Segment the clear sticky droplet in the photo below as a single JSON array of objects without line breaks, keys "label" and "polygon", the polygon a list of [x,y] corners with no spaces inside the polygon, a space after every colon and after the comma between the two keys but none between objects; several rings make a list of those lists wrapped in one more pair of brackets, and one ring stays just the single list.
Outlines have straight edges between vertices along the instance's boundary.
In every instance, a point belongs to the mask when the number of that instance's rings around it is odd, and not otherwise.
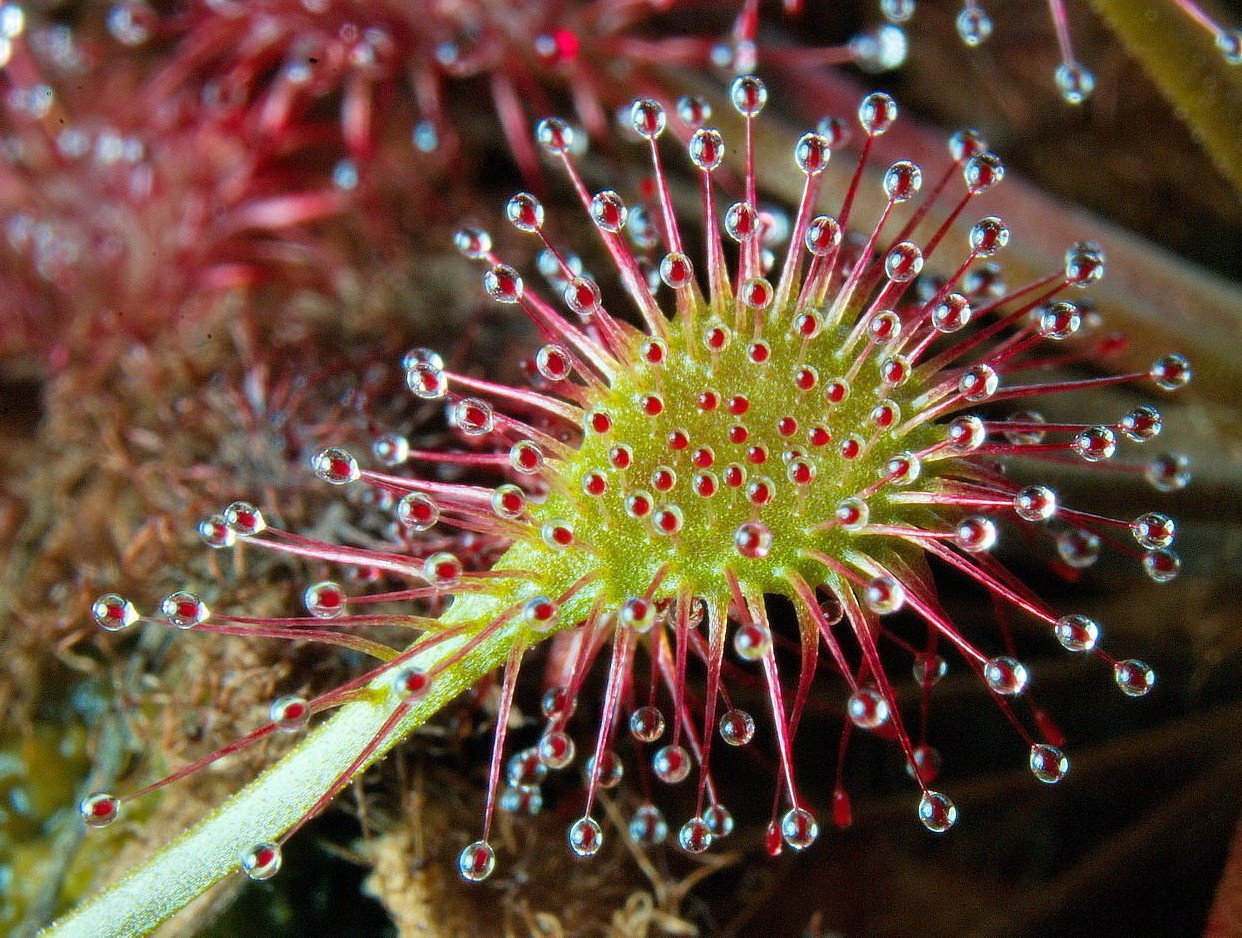
[{"label": "clear sticky droplet", "polygon": [[967,47],[974,48],[980,46],[989,39],[993,31],[993,23],[989,15],[981,8],[977,6],[966,6],[958,14],[955,20],[955,26],[961,40]]},{"label": "clear sticky droplet", "polygon": [[877,688],[863,687],[851,694],[847,702],[847,714],[854,725],[864,729],[874,729],[884,724],[889,720],[891,713],[889,704]]},{"label": "clear sticky droplet", "polygon": [[485,880],[493,873],[495,866],[495,853],[492,847],[485,841],[476,841],[463,849],[458,859],[458,870],[463,879],[470,882],[479,882]]},{"label": "clear sticky droplet", "polygon": [[537,632],[544,633],[550,631],[556,624],[558,609],[557,605],[546,596],[537,596],[528,600],[523,606],[520,619]]},{"label": "clear sticky droplet", "polygon": [[516,304],[521,300],[523,293],[523,281],[519,274],[512,267],[498,263],[485,272],[483,280],[484,288],[490,297],[498,302],[508,304]]},{"label": "clear sticky droplet", "polygon": [[1065,563],[1074,569],[1085,569],[1095,564],[1100,556],[1101,542],[1097,535],[1084,529],[1073,528],[1060,532],[1056,537],[1057,552]]},{"label": "clear sticky droplet", "polygon": [[960,294],[954,293],[948,296],[933,308],[931,316],[933,327],[941,333],[950,334],[960,330],[970,323],[972,311],[968,300]]},{"label": "clear sticky droplet", "polygon": [[699,854],[704,852],[712,845],[713,837],[709,824],[702,818],[692,818],[683,825],[678,834],[678,841],[682,849],[691,854]]},{"label": "clear sticky droplet", "polygon": [[563,296],[567,306],[582,319],[588,319],[598,312],[602,304],[602,294],[594,280],[584,277],[577,277],[564,284]]},{"label": "clear sticky droplet", "polygon": [[467,436],[475,437],[487,435],[494,429],[495,419],[492,407],[478,398],[464,398],[454,403],[450,416],[450,423]]},{"label": "clear sticky droplet", "polygon": [[963,178],[969,193],[977,196],[989,190],[1002,181],[1004,177],[1004,165],[998,156],[990,152],[985,152],[974,155],[967,160],[963,168]]},{"label": "clear sticky droplet", "polygon": [[237,501],[232,503],[225,509],[224,518],[229,528],[239,537],[251,537],[263,532],[267,526],[266,522],[260,510],[250,503],[243,501]]},{"label": "clear sticky droplet", "polygon": [[185,590],[174,592],[161,601],[159,611],[169,624],[180,629],[190,629],[209,619],[210,612],[206,604],[194,594]]},{"label": "clear sticky droplet", "polygon": [[306,609],[313,617],[321,619],[330,619],[339,617],[345,612],[347,599],[346,594],[340,585],[332,581],[321,581],[310,586],[305,590],[303,598]]},{"label": "clear sticky droplet", "polygon": [[661,279],[666,285],[675,290],[681,290],[690,286],[694,280],[693,264],[685,254],[673,252],[665,255],[661,261],[659,270]]},{"label": "clear sticky droplet", "polygon": [[1029,761],[1030,767],[1033,774],[1038,780],[1046,784],[1055,784],[1065,777],[1069,770],[1069,760],[1059,748],[1045,744],[1036,744],[1031,747]]},{"label": "clear sticky droplet", "polygon": [[738,626],[734,634],[733,643],[734,651],[742,660],[752,662],[761,660],[770,650],[772,646],[772,636],[768,629],[754,622],[745,622]]},{"label": "clear sticky droplet", "polygon": [[644,804],[637,808],[628,826],[628,832],[631,839],[636,844],[646,846],[653,846],[661,844],[667,839],[668,827],[663,815],[658,808],[650,804]]},{"label": "clear sticky droplet", "polygon": [[919,818],[926,828],[934,833],[943,833],[955,824],[959,813],[952,801],[944,794],[930,790],[924,792],[921,798],[918,809]]},{"label": "clear sticky droplet", "polygon": [[464,568],[460,560],[453,553],[442,551],[430,555],[424,560],[423,569],[423,576],[430,583],[437,586],[448,586],[462,576]]},{"label": "clear sticky droplet", "polygon": [[678,744],[671,744],[663,747],[655,753],[652,763],[653,770],[659,779],[668,784],[675,784],[684,781],[689,775],[691,768],[691,756],[685,748]]},{"label": "clear sticky droplet", "polygon": [[509,785],[517,787],[532,787],[540,785],[547,776],[548,768],[540,759],[537,747],[529,747],[512,755],[507,763],[505,776]]},{"label": "clear sticky droplet", "polygon": [[820,174],[827,168],[831,155],[831,148],[828,139],[819,134],[809,133],[803,135],[796,144],[794,152],[795,161],[803,173],[811,176]]},{"label": "clear sticky droplet", "polygon": [[1039,333],[1044,338],[1056,341],[1065,340],[1078,332],[1082,325],[1081,311],[1077,304],[1066,302],[1058,302],[1049,305],[1040,312],[1039,325]]},{"label": "clear sticky droplet", "polygon": [[1072,245],[1066,252],[1065,269],[1067,282],[1078,287],[1085,287],[1100,280],[1104,276],[1105,266],[1105,256],[1099,245],[1091,242],[1080,242]]},{"label": "clear sticky droplet", "polygon": [[440,510],[438,504],[427,493],[415,492],[403,496],[398,502],[396,508],[396,516],[401,525],[408,530],[418,532],[429,530],[440,520]]},{"label": "clear sticky droplet", "polygon": [[666,127],[667,117],[663,107],[657,101],[650,99],[641,99],[633,102],[630,109],[630,121],[633,128],[639,135],[647,139],[654,139],[661,135]]},{"label": "clear sticky droplet", "polygon": [[738,243],[746,243],[759,234],[759,225],[758,214],[752,206],[745,202],[736,202],[726,211],[724,223],[725,229],[729,236]]},{"label": "clear sticky droplet", "polygon": [[872,73],[881,73],[899,68],[905,63],[908,53],[908,39],[901,25],[886,22],[874,29],[857,34],[848,41],[848,46],[857,58],[858,67],[864,71]]},{"label": "clear sticky droplet", "polygon": [[610,233],[616,233],[625,227],[628,211],[621,197],[614,190],[604,190],[594,196],[591,203],[591,216],[598,228]]},{"label": "clear sticky droplet", "polygon": [[525,232],[534,232],[542,228],[545,218],[544,208],[539,200],[529,193],[522,192],[514,195],[506,205],[506,216],[514,227]]},{"label": "clear sticky droplet", "polygon": [[1109,459],[1116,453],[1116,438],[1113,431],[1103,425],[1082,430],[1073,438],[1072,445],[1075,452],[1085,460],[1089,462],[1097,462]]},{"label": "clear sticky droplet", "polygon": [[1045,521],[1052,517],[1057,512],[1057,499],[1055,493],[1045,486],[1036,485],[1023,488],[1014,498],[1014,511],[1021,518],[1028,521],[1039,522]]},{"label": "clear sticky droplet", "polygon": [[773,541],[773,534],[767,525],[760,521],[748,521],[742,523],[735,532],[734,539],[734,546],[738,554],[749,559],[762,559],[767,557],[770,553]]},{"label": "clear sticky droplet", "polygon": [[1099,641],[1100,631],[1098,624],[1089,617],[1077,613],[1060,617],[1054,627],[1055,637],[1065,649],[1074,652],[1088,652],[1095,649]]},{"label": "clear sticky droplet", "polygon": [[648,705],[637,708],[631,715],[629,721],[630,730],[635,739],[647,743],[655,742],[662,736],[665,728],[665,721],[662,713],[656,706]]},{"label": "clear sticky droplet", "polygon": [[755,720],[748,712],[734,707],[722,714],[719,723],[719,732],[722,739],[731,746],[743,746],[750,742],[755,732]]},{"label": "clear sticky droplet", "polygon": [[644,597],[631,597],[624,602],[619,612],[620,624],[633,629],[641,634],[650,631],[655,622],[656,610],[654,603]]},{"label": "clear sticky droplet", "polygon": [[841,500],[837,505],[834,514],[843,529],[850,531],[859,531],[867,525],[870,513],[868,504],[855,496]]},{"label": "clear sticky droplet", "polygon": [[824,116],[817,124],[817,132],[827,140],[830,148],[839,149],[849,142],[850,135],[850,128],[846,120],[836,116]]},{"label": "clear sticky droplet", "polygon": [[206,545],[214,549],[221,549],[233,546],[236,541],[237,534],[228,524],[223,514],[215,514],[200,522],[197,528],[200,537]]},{"label": "clear sticky droplet", "polygon": [[886,93],[876,92],[866,96],[859,106],[858,115],[859,122],[864,132],[870,136],[877,136],[886,132],[896,120],[898,111],[897,105],[894,99]]},{"label": "clear sticky droplet", "polygon": [[557,685],[547,689],[541,697],[540,710],[545,718],[551,720],[555,719],[568,720],[576,712],[577,698],[570,692],[569,688],[563,685]]},{"label": "clear sticky droplet", "polygon": [[268,842],[263,842],[249,848],[241,855],[241,867],[246,876],[252,880],[260,881],[270,879],[278,873],[283,861],[281,848],[278,843]]},{"label": "clear sticky droplet", "polygon": [[85,797],[79,802],[78,810],[84,824],[92,828],[98,829],[111,825],[120,815],[120,804],[118,799],[109,793],[94,793]]},{"label": "clear sticky droplet", "polygon": [[922,688],[930,688],[940,681],[948,672],[948,665],[946,660],[938,654],[921,652],[913,659],[912,672],[916,683]]},{"label": "clear sticky droplet", "polygon": [[781,818],[781,837],[787,845],[796,850],[803,850],[811,846],[818,837],[819,829],[817,821],[813,815],[805,809],[799,807],[791,809]]},{"label": "clear sticky droplet", "polygon": [[963,519],[955,528],[953,540],[956,546],[965,551],[974,553],[987,551],[996,545],[998,537],[995,523],[986,517],[978,516],[974,516]]},{"label": "clear sticky droplet", "polygon": [[901,583],[892,576],[882,575],[874,578],[867,583],[864,592],[864,599],[868,607],[874,612],[881,615],[885,615],[897,612],[904,606],[906,595],[905,590]]},{"label": "clear sticky droplet", "polygon": [[697,129],[691,138],[689,146],[689,153],[691,160],[697,168],[710,172],[719,167],[725,155],[725,146],[722,136],[716,129]]},{"label": "clear sticky droplet", "polygon": [[347,451],[337,448],[327,448],[318,453],[312,460],[312,468],[318,477],[333,485],[347,484],[360,478],[361,472],[356,459]]},{"label": "clear sticky droplet", "polygon": [[1153,381],[1163,390],[1170,391],[1180,389],[1188,384],[1193,375],[1190,363],[1184,356],[1177,354],[1170,354],[1159,359],[1151,366],[1150,375]]},{"label": "clear sticky droplet", "polygon": [[712,112],[710,104],[702,97],[695,95],[685,95],[678,100],[676,108],[679,119],[686,128],[692,130],[698,130],[711,118]]},{"label": "clear sticky droplet", "polygon": [[1152,550],[1168,547],[1172,543],[1175,533],[1175,522],[1167,516],[1159,513],[1150,512],[1142,515],[1133,521],[1130,526],[1131,532],[1136,541],[1141,547]]},{"label": "clear sticky droplet", "polygon": [[104,630],[114,632],[122,630],[137,622],[140,617],[136,609],[132,603],[120,595],[113,593],[101,595],[92,605],[92,615],[97,625]]},{"label": "clear sticky droplet", "polygon": [[1079,63],[1075,62],[1064,62],[1057,67],[1054,76],[1056,84],[1064,100],[1071,105],[1078,105],[1083,103],[1092,95],[1095,85],[1094,74]]},{"label": "clear sticky droplet", "polygon": [[603,834],[599,824],[593,818],[584,817],[577,820],[568,828],[568,842],[574,853],[581,857],[591,857],[598,853],[603,844]]},{"label": "clear sticky droplet", "polygon": [[540,789],[536,787],[523,787],[507,786],[501,791],[498,801],[500,808],[508,813],[517,815],[536,816],[541,812],[543,805],[543,798]]},{"label": "clear sticky droplet", "polygon": [[544,464],[544,456],[542,451],[536,443],[528,440],[519,440],[510,448],[509,461],[513,469],[520,473],[530,475],[540,472]]},{"label": "clear sticky droplet", "polygon": [[723,838],[732,833],[735,823],[733,816],[724,805],[717,803],[711,805],[703,812],[702,820],[706,822],[713,838]]},{"label": "clear sticky droplet", "polygon": [[1114,678],[1118,686],[1127,696],[1136,697],[1144,696],[1150,692],[1156,683],[1156,672],[1147,664],[1136,659],[1127,659],[1117,662],[1114,666]]},{"label": "clear sticky droplet", "polygon": [[574,741],[564,731],[553,730],[544,734],[537,746],[540,759],[549,769],[559,770],[567,767],[572,763],[576,751]]},{"label": "clear sticky droplet", "polygon": [[402,465],[409,458],[410,446],[408,439],[404,435],[397,433],[387,433],[377,438],[372,444],[372,452],[378,462],[387,467],[394,467]]},{"label": "clear sticky droplet", "polygon": [[495,489],[490,499],[493,512],[500,518],[507,520],[514,520],[522,516],[526,507],[526,497],[524,492],[517,486],[510,484],[502,484]]},{"label": "clear sticky droplet", "polygon": [[731,87],[730,92],[732,103],[739,113],[748,118],[754,118],[761,112],[767,101],[767,88],[763,81],[752,75],[743,75],[735,79]]},{"label": "clear sticky droplet", "polygon": [[970,453],[982,446],[987,437],[987,428],[981,419],[973,415],[964,415],[953,419],[948,425],[947,432],[947,439],[954,452],[961,454]]},{"label": "clear sticky droplet", "polygon": [[885,174],[883,184],[886,193],[891,200],[900,203],[908,201],[917,194],[921,187],[922,175],[920,168],[912,162],[903,160],[892,164]]},{"label": "clear sticky droplet", "polygon": [[925,785],[934,782],[940,772],[942,764],[942,756],[935,747],[925,744],[913,748],[913,762],[907,762],[906,769],[907,775]]},{"label": "clear sticky droplet", "polygon": [[1158,583],[1166,583],[1171,581],[1179,575],[1182,564],[1180,557],[1173,551],[1166,549],[1148,551],[1143,558],[1143,567],[1145,572],[1152,581]]},{"label": "clear sticky droplet", "polygon": [[901,242],[893,247],[885,257],[885,272],[889,279],[896,283],[904,283],[914,280],[922,270],[924,261],[923,254],[920,248],[912,242]]},{"label": "clear sticky droplet", "polygon": [[877,342],[885,342],[894,340],[900,337],[902,329],[901,319],[899,315],[892,310],[877,313],[870,321],[868,325],[868,330],[872,338]]},{"label": "clear sticky droplet", "polygon": [[441,134],[435,123],[429,120],[420,120],[413,125],[410,138],[415,149],[424,154],[434,153],[439,149],[441,141]]},{"label": "clear sticky droplet", "polygon": [[881,0],[880,7],[881,13],[885,19],[892,23],[905,23],[911,20],[914,15],[916,7],[916,0]]},{"label": "clear sticky droplet", "polygon": [[921,460],[914,453],[907,451],[895,455],[885,462],[880,476],[895,485],[902,486],[909,485],[918,479],[921,473]]},{"label": "clear sticky droplet", "polygon": [[1147,464],[1144,475],[1155,490],[1165,493],[1174,492],[1185,488],[1191,480],[1190,460],[1186,455],[1179,453],[1167,453],[1157,457]]},{"label": "clear sticky droplet", "polygon": [[808,251],[815,256],[825,256],[838,248],[842,238],[842,234],[840,226],[834,218],[826,215],[815,216],[809,224],[804,240]]},{"label": "clear sticky droplet", "polygon": [[[112,6],[108,13],[106,23],[109,32],[118,42],[131,47],[141,46],[149,39],[152,31],[159,23],[158,14],[146,3],[139,0],[122,0]],[[10,9],[21,10],[14,4],[5,4],[0,11],[0,34],[3,38],[11,38],[5,20],[11,20]]]},{"label": "clear sticky droplet", "polygon": [[1006,696],[1015,696],[1025,692],[1029,679],[1027,668],[1015,659],[1005,656],[998,656],[988,661],[983,668],[983,676],[989,687],[998,694]]},{"label": "clear sticky droplet", "polygon": [[536,127],[536,140],[545,151],[552,155],[559,155],[573,150],[575,142],[575,131],[567,122],[559,118],[546,118],[539,121]]},{"label": "clear sticky droplet", "polygon": [[981,219],[974,224],[971,229],[969,240],[972,251],[980,257],[991,257],[1007,246],[1010,236],[1010,232],[1000,219],[994,216],[990,216]]},{"label": "clear sticky droplet", "polygon": [[390,686],[396,695],[407,700],[419,700],[425,697],[431,688],[432,681],[430,673],[423,668],[415,665],[405,665],[394,671],[390,679]]},{"label": "clear sticky droplet", "polygon": [[958,391],[966,400],[977,403],[984,401],[993,396],[999,388],[999,376],[991,366],[984,364],[977,364],[968,369],[961,377],[958,384]]},{"label": "clear sticky droplet", "polygon": [[405,377],[408,388],[419,398],[425,400],[437,400],[443,398],[448,390],[448,379],[442,367],[430,362],[415,362],[406,368]]},{"label": "clear sticky droplet", "polygon": [[1142,405],[1127,412],[1120,422],[1119,427],[1124,436],[1132,442],[1148,442],[1158,436],[1163,428],[1163,422],[1159,411],[1155,408],[1148,405]]},{"label": "clear sticky droplet", "polygon": [[492,250],[493,244],[490,234],[485,230],[473,227],[467,227],[459,230],[454,234],[454,245],[467,259],[476,260],[484,258]]},{"label": "clear sticky droplet", "polygon": [[278,698],[272,702],[269,711],[269,718],[279,731],[287,733],[295,733],[305,728],[309,721],[311,714],[311,709],[306,699],[295,695],[286,695]]},{"label": "clear sticky droplet", "polygon": [[[624,774],[624,766],[618,755],[613,750],[604,750],[598,762],[598,774],[596,778],[596,782],[599,788],[607,790],[613,789],[622,781]],[[593,753],[586,761],[584,768],[584,779],[589,781],[596,770],[596,760]]]}]

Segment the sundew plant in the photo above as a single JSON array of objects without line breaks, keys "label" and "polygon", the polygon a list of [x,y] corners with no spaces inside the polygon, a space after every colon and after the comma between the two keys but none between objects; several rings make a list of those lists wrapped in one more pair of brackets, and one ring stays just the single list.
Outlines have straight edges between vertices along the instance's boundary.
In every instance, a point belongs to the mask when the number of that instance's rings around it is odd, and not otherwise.
[{"label": "sundew plant", "polygon": [[[1105,546],[1133,556],[1156,583],[1178,575],[1174,521],[1155,510],[1117,518],[1063,500],[1040,473],[1045,467],[1126,468],[1167,493],[1190,479],[1183,456],[1129,454],[1161,434],[1161,413],[1144,402],[1108,421],[1047,419],[1037,407],[1121,384],[1174,392],[1191,380],[1191,363],[1171,349],[1142,369],[1063,377],[1064,369],[1107,361],[1118,344],[1090,303],[1090,287],[1106,274],[1105,250],[1092,243],[1065,244],[1064,262],[1028,283],[1005,287],[997,271],[1011,232],[986,206],[1005,169],[977,131],[955,133],[934,176],[903,160],[882,171],[882,211],[865,219],[857,204],[875,142],[897,121],[897,103],[886,93],[867,94],[856,111],[861,155],[844,191],[820,191],[829,160],[840,159],[840,124],[800,137],[785,169],[803,181],[782,240],[777,217],[758,201],[755,135],[769,90],[750,74],[728,87],[745,132],[730,140],[713,128],[705,101],[636,99],[625,118],[651,165],[650,189],[636,197],[589,187],[580,170],[582,132],[556,117],[539,121],[534,136],[545,157],[559,165],[599,241],[570,251],[541,199],[521,191],[504,206],[508,222],[532,244],[556,296],[543,296],[480,228],[462,228],[455,244],[480,270],[488,297],[525,315],[539,335],[528,387],[485,379],[429,348],[413,349],[402,362],[410,393],[442,407],[459,443],[422,451],[398,433],[380,435],[368,456],[330,446],[311,461],[324,483],[373,490],[395,519],[389,548],[330,543],[273,525],[249,502],[234,502],[199,529],[210,548],[264,549],[371,572],[372,592],[327,579],[306,586],[306,615],[284,618],[219,614],[189,590],[172,593],[148,611],[112,592],[93,604],[94,620],[110,632],[157,620],[200,642],[219,632],[340,646],[375,659],[372,668],[318,697],[280,696],[254,732],[140,790],[91,793],[79,806],[88,827],[113,824],[134,801],[276,733],[300,734],[300,743],[214,813],[53,927],[50,935],[146,932],[215,882],[238,872],[263,880],[280,872],[283,843],[355,778],[466,689],[500,671],[484,813],[457,866],[464,880],[485,881],[507,862],[493,835],[496,810],[536,811],[549,772],[583,771],[584,807],[566,826],[566,851],[588,859],[612,836],[700,855],[731,835],[735,822],[712,767],[719,747],[763,747],[774,767],[768,854],[811,849],[828,819],[848,827],[852,803],[840,767],[832,788],[803,786],[794,754],[822,674],[846,688],[838,767],[856,733],[888,739],[909,769],[909,814],[936,836],[960,822],[926,726],[935,686],[949,669],[969,674],[1009,720],[1034,778],[1054,785],[1071,769],[1061,731],[1031,699],[1033,676],[1007,623],[1012,615],[1048,630],[1069,655],[1090,657],[1125,696],[1144,697],[1157,680],[1136,649],[1105,644],[1108,623],[1051,605],[993,555],[1002,538],[1052,539],[1058,559],[1072,570],[1090,566]],[[556,665],[542,696],[543,731],[530,749],[508,745],[509,715],[530,654],[543,645]],[[955,570],[1004,611],[994,620],[957,621],[938,599],[935,573]],[[698,188],[696,212],[670,185],[671,129],[684,140]],[[605,826],[600,802],[631,783],[645,793],[621,831]],[[455,531],[495,548],[498,560],[477,569],[448,547]],[[673,815],[660,795],[669,785],[688,788],[692,810]],[[743,710],[741,689],[760,688],[764,712]],[[579,253],[609,267],[598,281],[582,271]],[[586,694],[591,673],[602,674],[602,693]],[[964,239],[952,223],[975,217]]]}]

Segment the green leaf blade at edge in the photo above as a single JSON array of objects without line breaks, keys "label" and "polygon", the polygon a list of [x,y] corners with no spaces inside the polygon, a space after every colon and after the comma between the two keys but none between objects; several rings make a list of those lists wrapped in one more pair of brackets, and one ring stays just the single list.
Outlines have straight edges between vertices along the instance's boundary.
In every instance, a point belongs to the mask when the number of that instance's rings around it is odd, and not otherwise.
[{"label": "green leaf blade at edge", "polygon": [[1213,35],[1194,21],[1172,0],[1091,0],[1092,5],[1134,56],[1201,143],[1207,153],[1238,192],[1242,190],[1242,65],[1229,65],[1217,47]]}]

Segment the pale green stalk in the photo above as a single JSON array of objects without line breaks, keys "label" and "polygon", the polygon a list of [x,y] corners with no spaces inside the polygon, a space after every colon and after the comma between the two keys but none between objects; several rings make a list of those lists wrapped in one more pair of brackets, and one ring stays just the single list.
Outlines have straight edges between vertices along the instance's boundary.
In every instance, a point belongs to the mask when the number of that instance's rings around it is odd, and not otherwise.
[{"label": "pale green stalk", "polygon": [[[118,882],[80,905],[42,933],[52,938],[146,935],[220,880],[238,873],[241,854],[257,843],[277,840],[306,813],[354,761],[401,702],[380,680],[375,694],[345,705],[287,755],[198,824]],[[372,754],[367,764],[377,761],[434,713],[505,660],[513,640],[513,627],[504,627],[483,641],[431,683],[428,695],[417,703]],[[466,622],[485,624],[496,617],[500,603],[491,593],[460,596],[441,620],[446,627]],[[429,670],[464,647],[471,632],[432,647],[411,662]]]}]

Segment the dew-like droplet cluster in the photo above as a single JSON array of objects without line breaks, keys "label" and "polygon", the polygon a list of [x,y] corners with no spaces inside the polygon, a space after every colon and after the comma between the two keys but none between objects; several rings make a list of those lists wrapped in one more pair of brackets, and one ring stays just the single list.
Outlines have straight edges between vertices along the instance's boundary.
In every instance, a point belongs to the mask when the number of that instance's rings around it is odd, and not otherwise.
[{"label": "dew-like droplet cluster", "polygon": [[[1038,284],[1008,292],[981,271],[1010,239],[1002,220],[986,214],[961,238],[946,223],[899,226],[922,188],[923,169],[903,160],[880,175],[886,208],[853,242],[842,235],[864,181],[868,147],[835,216],[813,215],[842,126],[800,139],[789,163],[806,188],[801,211],[781,224],[755,203],[753,175],[740,201],[729,201],[717,176],[729,145],[694,101],[670,115],[658,100],[640,99],[625,118],[652,160],[653,186],[631,205],[610,188],[591,193],[578,170],[570,126],[553,118],[539,123],[534,139],[568,176],[621,288],[601,291],[551,238],[549,214],[532,194],[515,194],[503,213],[561,296],[552,300],[501,258],[490,234],[464,228],[455,239],[464,256],[481,263],[483,292],[530,317],[543,336],[528,368],[533,387],[502,385],[450,370],[440,355],[420,349],[403,362],[412,395],[442,404],[450,433],[470,449],[422,454],[385,435],[372,451],[378,470],[335,446],[316,454],[311,466],[326,483],[385,492],[406,552],[342,547],[276,529],[251,503],[235,502],[205,524],[208,544],[233,539],[398,579],[404,590],[371,593],[324,578],[308,586],[298,627],[382,660],[366,680],[398,718],[433,699],[446,674],[421,656],[447,637],[472,644],[502,638],[514,646],[503,672],[483,836],[458,856],[463,879],[486,880],[499,862],[490,837],[495,806],[518,815],[541,811],[548,774],[572,770],[586,792],[566,831],[568,849],[581,858],[598,854],[611,834],[597,809],[598,793],[638,782],[644,792],[677,785],[697,800],[691,812],[671,820],[647,800],[629,817],[626,834],[638,845],[674,842],[689,854],[709,850],[734,828],[711,773],[721,750],[774,739],[779,785],[766,843],[769,853],[809,848],[822,833],[815,800],[796,785],[793,753],[801,704],[788,708],[800,680],[777,649],[788,641],[846,684],[843,742],[865,732],[898,746],[918,795],[910,809],[930,832],[947,832],[959,815],[950,797],[929,787],[940,775],[941,755],[925,737],[927,721],[907,722],[951,667],[968,673],[1018,727],[1037,780],[1056,782],[1069,768],[1057,732],[1031,699],[1039,684],[1007,630],[959,629],[940,605],[927,566],[953,570],[1011,614],[1047,630],[1069,652],[1106,663],[1123,694],[1141,697],[1155,686],[1155,671],[1137,659],[1116,660],[1101,649],[1101,624],[1079,613],[1055,611],[1006,571],[995,554],[1015,532],[1058,564],[1084,570],[1122,528],[1154,581],[1177,569],[1174,522],[1156,511],[1118,520],[1075,510],[1035,477],[1042,459],[1103,473],[1160,433],[1161,414],[1144,404],[1110,424],[1049,423],[1030,403],[1092,387],[1145,381],[1173,391],[1190,379],[1190,363],[1168,354],[1140,373],[1101,373],[1083,304],[1061,296],[1100,279],[1106,263],[1100,247],[1080,243]],[[977,132],[962,132],[947,147],[947,169],[918,210],[956,199],[942,214],[961,215],[1003,179],[1004,167]],[[691,245],[674,208],[662,155],[673,119],[693,123],[688,159],[703,196],[705,244]],[[547,640],[551,648],[538,738],[505,750],[521,651]],[[237,624],[182,590],[161,602],[159,616],[175,627],[226,631]],[[271,731],[297,732],[341,697],[279,696],[256,739]],[[899,111],[890,95],[871,93],[858,107],[857,134],[867,141],[890,130]],[[459,597],[439,621],[358,611],[367,604]],[[477,571],[443,539],[453,528],[505,548],[491,568]],[[768,99],[764,83],[749,74],[734,81],[729,98],[744,121],[756,121]],[[1172,454],[1134,467],[1158,489],[1174,490],[1189,477],[1185,460]],[[769,726],[739,707],[725,683],[740,673],[770,699]],[[138,621],[127,600],[107,594],[91,610],[104,629]],[[418,469],[439,461],[501,476],[494,490]],[[423,635],[401,650],[365,638],[368,626],[406,624]],[[593,664],[607,658],[603,708],[578,704]],[[251,877],[279,867],[279,848],[260,843],[242,862]],[[829,814],[840,827],[850,824],[851,801],[839,768]],[[274,637],[290,637],[287,619],[237,620]],[[1087,378],[1043,370],[1048,343],[1057,343],[1057,362]],[[894,622],[926,638],[889,647]],[[793,622],[774,619],[770,596],[793,604]],[[627,297],[637,329],[608,305]],[[707,673],[705,687],[689,691],[691,668]],[[644,658],[652,680],[634,679]],[[889,659],[903,657],[899,684]]]}]

